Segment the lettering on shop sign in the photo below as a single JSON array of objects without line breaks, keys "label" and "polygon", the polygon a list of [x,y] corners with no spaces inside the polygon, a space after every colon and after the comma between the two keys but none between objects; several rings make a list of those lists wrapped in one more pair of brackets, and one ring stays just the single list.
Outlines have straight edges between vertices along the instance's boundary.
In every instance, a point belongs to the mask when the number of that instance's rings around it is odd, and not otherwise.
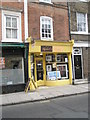
[{"label": "lettering on shop sign", "polygon": [[41,46],[41,52],[52,52],[52,46]]}]

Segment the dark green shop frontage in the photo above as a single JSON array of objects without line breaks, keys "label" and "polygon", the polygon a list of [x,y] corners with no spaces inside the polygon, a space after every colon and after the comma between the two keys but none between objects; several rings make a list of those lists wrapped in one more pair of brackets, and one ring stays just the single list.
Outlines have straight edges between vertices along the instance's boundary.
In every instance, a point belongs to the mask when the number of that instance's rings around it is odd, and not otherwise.
[{"label": "dark green shop frontage", "polygon": [[2,73],[2,75],[0,77],[0,87],[2,87],[2,93],[7,93],[16,92],[23,91],[25,89],[25,85],[26,81],[28,78],[27,69],[28,63],[27,59],[28,53],[27,55],[28,51],[28,46],[27,44],[19,43],[21,44],[17,43],[18,44],[14,43],[16,44],[12,43],[2,43],[2,45],[0,45],[2,48],[2,56],[0,58],[1,63],[0,66],[0,70]]}]

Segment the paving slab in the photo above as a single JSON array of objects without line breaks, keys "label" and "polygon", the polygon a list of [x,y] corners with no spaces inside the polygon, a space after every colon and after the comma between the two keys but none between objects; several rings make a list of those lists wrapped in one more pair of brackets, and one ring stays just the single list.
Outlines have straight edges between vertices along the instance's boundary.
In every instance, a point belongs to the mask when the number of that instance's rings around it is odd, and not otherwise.
[{"label": "paving slab", "polygon": [[13,93],[0,95],[0,106],[3,105],[9,105],[22,103],[29,102],[40,101],[49,99],[59,97],[61,97],[73,95],[81,94],[90,92],[90,89],[89,91],[88,86],[90,86],[90,84],[82,84],[78,85],[69,85],[54,87],[45,87],[45,86],[40,88],[40,87],[33,92],[28,91],[27,93],[23,92]]}]

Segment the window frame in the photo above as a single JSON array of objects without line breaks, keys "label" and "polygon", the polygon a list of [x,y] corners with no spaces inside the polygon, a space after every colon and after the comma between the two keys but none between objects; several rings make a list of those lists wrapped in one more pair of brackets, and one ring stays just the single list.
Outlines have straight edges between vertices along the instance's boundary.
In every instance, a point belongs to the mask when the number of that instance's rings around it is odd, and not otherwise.
[{"label": "window frame", "polygon": [[[48,40],[53,41],[53,19],[51,17],[45,16],[40,16],[40,36],[41,40],[45,40],[50,41]],[[47,19],[51,21],[50,24],[51,22],[51,38],[46,38],[42,37],[42,19]]]},{"label": "window frame", "polygon": [[[63,77],[61,76],[62,80],[63,79],[67,78],[68,80],[68,73],[67,64],[59,64],[58,66],[57,64],[57,68],[59,66],[65,66],[66,70],[66,77]],[[57,71],[59,71],[58,69]],[[61,70],[60,73],[61,74]]]},{"label": "window frame", "polygon": [[[2,13],[2,42],[22,42],[22,37],[21,24],[21,13],[20,12],[16,12],[3,10]],[[16,18],[17,20],[17,38],[16,39],[14,38],[6,38],[6,17]],[[12,23],[11,22],[11,24],[12,24]]]},{"label": "window frame", "polygon": [[[77,25],[77,33],[80,34],[78,33],[83,34],[88,34],[88,22],[87,17],[87,13],[76,12]],[[85,15],[86,27],[86,31],[78,31],[78,14],[84,14]]]}]

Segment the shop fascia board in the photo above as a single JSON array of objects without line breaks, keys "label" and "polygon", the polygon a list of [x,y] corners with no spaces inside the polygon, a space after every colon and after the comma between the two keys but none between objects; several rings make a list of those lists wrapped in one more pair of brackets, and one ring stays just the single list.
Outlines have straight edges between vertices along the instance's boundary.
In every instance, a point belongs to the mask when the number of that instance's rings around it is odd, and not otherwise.
[{"label": "shop fascia board", "polygon": [[19,47],[24,48],[25,46],[25,44],[23,43],[18,44],[14,43],[16,44],[8,43],[2,43],[1,42],[0,47]]},{"label": "shop fascia board", "polygon": [[[63,42],[49,41],[35,40],[33,44],[31,44],[31,41],[29,45],[30,45],[29,48],[29,53],[40,53],[41,51],[41,46],[52,46],[53,48],[51,53],[54,52],[58,53],[56,52],[63,53],[61,52],[66,53],[72,53],[72,49],[74,44],[74,40],[71,40],[67,42]],[[45,51],[45,53],[46,53],[46,52]]]}]

